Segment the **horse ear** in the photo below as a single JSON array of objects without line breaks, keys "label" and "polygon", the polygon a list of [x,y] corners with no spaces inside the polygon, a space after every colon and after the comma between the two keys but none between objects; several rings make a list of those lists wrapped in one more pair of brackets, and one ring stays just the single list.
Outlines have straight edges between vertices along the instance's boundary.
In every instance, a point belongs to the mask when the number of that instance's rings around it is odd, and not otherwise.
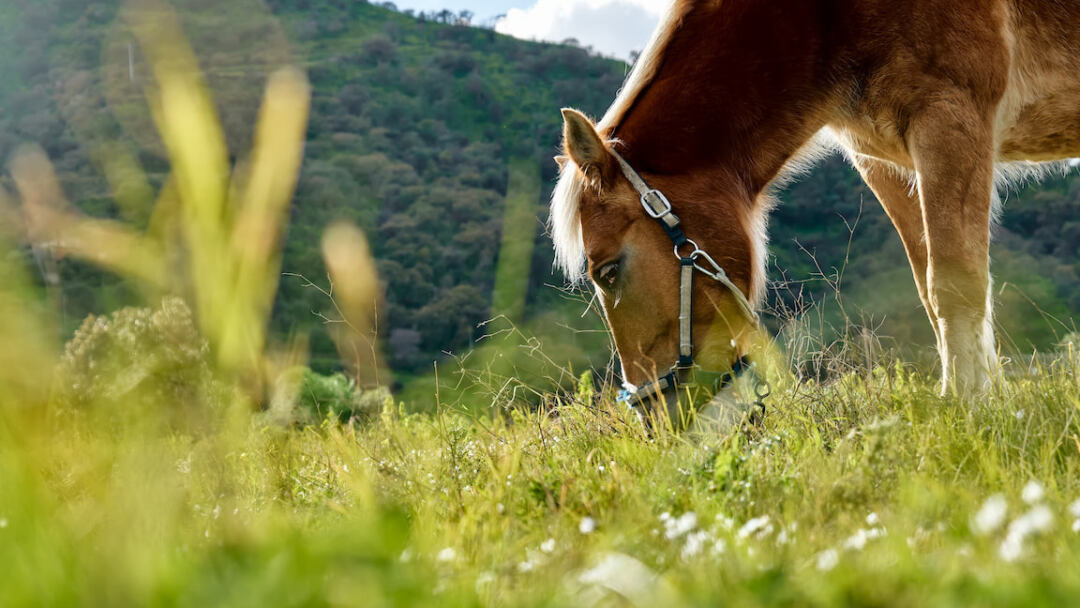
[{"label": "horse ear", "polygon": [[584,114],[569,108],[563,108],[562,113],[564,120],[564,149],[567,155],[584,171],[588,174],[590,168],[600,169],[600,175],[606,177],[614,164],[614,160],[592,122]]},{"label": "horse ear", "polygon": [[566,165],[570,161],[570,157],[565,155],[556,155],[553,159],[557,164],[559,170],[562,171]]}]

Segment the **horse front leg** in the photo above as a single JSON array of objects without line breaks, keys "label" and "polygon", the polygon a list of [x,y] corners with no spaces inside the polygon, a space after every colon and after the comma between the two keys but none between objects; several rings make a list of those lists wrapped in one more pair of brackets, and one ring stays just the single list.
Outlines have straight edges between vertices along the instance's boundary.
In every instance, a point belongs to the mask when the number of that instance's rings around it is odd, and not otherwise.
[{"label": "horse front leg", "polygon": [[992,322],[992,301],[990,296],[989,247],[993,192],[993,110],[964,101],[931,105],[916,118],[909,133],[909,147],[916,169],[927,251],[926,288],[929,302],[937,319],[942,373],[942,394],[954,389],[962,393],[985,390],[998,369]]},{"label": "horse front leg", "polygon": [[942,340],[939,330],[939,321],[930,302],[927,284],[928,266],[926,241],[920,199],[898,167],[868,156],[855,154],[854,164],[865,182],[873,192],[899,234],[911,267],[917,290],[934,332],[938,349],[942,349]]}]

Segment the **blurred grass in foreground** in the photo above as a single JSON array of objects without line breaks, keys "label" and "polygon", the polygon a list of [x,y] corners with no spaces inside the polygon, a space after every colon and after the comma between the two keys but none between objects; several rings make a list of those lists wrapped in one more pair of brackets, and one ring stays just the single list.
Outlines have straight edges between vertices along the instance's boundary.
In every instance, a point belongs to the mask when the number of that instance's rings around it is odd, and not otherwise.
[{"label": "blurred grass in foreground", "polygon": [[[47,273],[52,255],[73,255],[96,262],[140,284],[148,306],[88,320],[61,354],[49,291],[37,288],[12,252],[20,230],[0,231],[0,588],[0,605],[537,605],[1066,605],[1080,597],[1080,368],[1072,344],[1030,372],[1013,374],[984,399],[961,401],[936,397],[936,382],[859,343],[808,352],[813,374],[778,380],[763,430],[730,436],[644,435],[588,373],[569,395],[552,392],[571,376],[526,335],[505,329],[550,371],[551,385],[531,387],[514,380],[516,364],[487,358],[468,376],[475,407],[448,407],[438,393],[434,413],[412,414],[380,393],[358,394],[345,376],[322,378],[303,372],[304,344],[269,345],[264,329],[278,276],[278,245],[300,157],[308,85],[294,69],[271,78],[252,157],[231,172],[209,98],[178,29],[160,4],[138,3],[129,15],[157,75],[150,97],[174,170],[152,213],[149,232],[80,216],[65,205],[45,157],[29,151],[12,164],[22,206],[4,200],[4,228],[22,227]],[[378,374],[378,345],[372,342],[376,283],[366,245],[356,229],[335,225],[322,240],[341,317],[341,350],[354,375]],[[512,391],[532,391],[541,408],[508,407]],[[299,402],[313,403],[321,419],[295,417]]]}]

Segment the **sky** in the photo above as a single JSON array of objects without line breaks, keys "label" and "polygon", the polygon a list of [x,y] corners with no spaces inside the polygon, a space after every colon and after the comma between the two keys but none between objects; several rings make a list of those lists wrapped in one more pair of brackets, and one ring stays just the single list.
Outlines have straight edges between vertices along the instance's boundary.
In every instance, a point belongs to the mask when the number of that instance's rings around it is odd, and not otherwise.
[{"label": "sky", "polygon": [[454,11],[471,10],[479,24],[504,14],[495,24],[496,31],[524,39],[560,42],[569,38],[577,39],[581,45],[588,46],[605,55],[626,59],[634,52],[642,49],[664,10],[671,0],[400,0],[395,3],[402,9],[409,8],[426,11],[436,11],[446,8]]}]

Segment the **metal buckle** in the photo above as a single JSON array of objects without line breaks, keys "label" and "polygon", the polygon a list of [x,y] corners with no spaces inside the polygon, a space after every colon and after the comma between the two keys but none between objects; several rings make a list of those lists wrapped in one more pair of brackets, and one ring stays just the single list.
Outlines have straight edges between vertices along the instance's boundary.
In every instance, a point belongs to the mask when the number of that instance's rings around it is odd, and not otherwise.
[{"label": "metal buckle", "polygon": [[[672,213],[672,207],[670,202],[662,192],[655,189],[653,189],[641,195],[640,200],[647,214],[654,219],[660,219],[664,216]],[[662,205],[662,209],[656,212],[649,201],[651,200],[658,200]]]}]

